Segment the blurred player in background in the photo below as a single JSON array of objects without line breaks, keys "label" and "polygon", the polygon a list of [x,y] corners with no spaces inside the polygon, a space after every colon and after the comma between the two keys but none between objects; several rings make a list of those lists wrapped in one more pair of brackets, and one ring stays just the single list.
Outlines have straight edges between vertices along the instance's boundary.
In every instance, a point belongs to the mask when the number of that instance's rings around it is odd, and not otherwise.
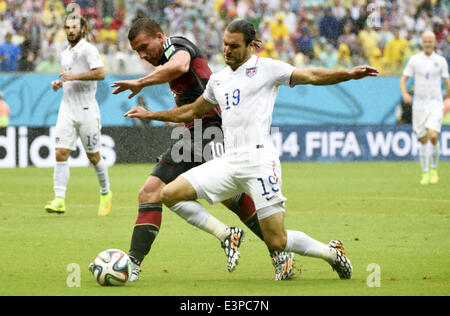
[{"label": "blurred player in background", "polygon": [[53,179],[54,185],[55,199],[45,206],[45,210],[50,213],[64,213],[66,189],[70,175],[68,161],[71,151],[75,150],[77,141],[80,137],[88,158],[92,164],[100,186],[100,203],[98,211],[98,216],[106,216],[111,210],[112,193],[110,187],[107,165],[100,155],[101,144],[100,139],[100,112],[96,97],[97,81],[105,79],[105,72],[103,62],[97,49],[84,38],[87,32],[87,22],[82,16],[70,15],[63,21],[69,45],[62,53],[61,58],[62,71],[60,75],[61,80],[56,80],[51,83],[52,88],[55,92],[62,88],[63,96],[58,115],[55,134],[55,144],[56,162]]},{"label": "blurred player in background", "polygon": [[[421,184],[436,184],[439,180],[437,169],[440,155],[439,140],[443,117],[443,104],[442,83],[441,79],[444,79],[447,95],[450,95],[450,84],[447,60],[435,52],[436,39],[434,32],[428,31],[422,34],[422,47],[423,51],[418,54],[411,57],[406,66],[400,81],[400,87],[404,103],[413,105],[413,129],[420,143],[419,152],[419,158],[422,171]],[[407,91],[407,81],[411,76],[414,80],[414,98]]]},{"label": "blurred player in background", "polygon": [[253,25],[245,20],[235,20],[226,28],[223,40],[223,46],[225,61],[228,67],[212,75],[203,94],[194,102],[168,111],[150,112],[140,108],[134,108],[124,116],[178,122],[188,121],[209,111],[219,104],[222,111],[222,126],[224,133],[225,153],[220,157],[209,161],[184,173],[164,188],[161,193],[161,199],[165,205],[175,211],[182,208],[194,214],[201,214],[207,211],[195,199],[202,198],[213,204],[231,197],[242,190],[250,195],[254,202],[263,236],[268,247],[279,251],[294,252],[302,255],[324,259],[335,269],[341,279],[349,279],[352,275],[352,266],[346,255],[341,241],[333,240],[327,245],[316,240],[299,231],[286,230],[284,226],[285,199],[281,192],[281,167],[278,154],[270,138],[270,128],[274,105],[280,85],[293,86],[301,84],[329,85],[353,79],[359,79],[369,76],[375,76],[379,73],[374,67],[362,66],[347,70],[309,69],[298,69],[286,63],[268,58],[260,58],[252,53],[259,42]]},{"label": "blurred player in background", "polygon": [[[154,66],[161,66],[148,76],[136,80],[118,81],[112,85],[117,88],[113,93],[117,94],[131,89],[130,98],[136,95],[145,87],[165,83],[169,83],[171,89],[175,96],[175,100],[178,107],[193,102],[202,94],[211,74],[211,70],[199,49],[193,43],[182,37],[166,37],[156,21],[149,19],[140,19],[135,22],[129,32],[129,40],[132,47],[142,58]],[[211,140],[202,138],[200,146],[194,145],[194,128],[199,128],[191,121],[184,126],[191,132],[186,148],[200,148],[199,154],[192,150],[191,161],[176,162],[172,157],[173,147],[169,148],[160,158],[157,164],[141,189],[138,196],[139,202],[138,217],[134,228],[129,255],[133,263],[133,274],[129,281],[136,281],[139,277],[141,263],[149,252],[161,226],[162,216],[162,203],[159,195],[165,185],[176,179],[182,173],[205,162],[203,154]],[[237,228],[230,228],[205,212],[200,217],[181,208],[175,212],[194,225],[214,235],[220,240],[228,258],[228,270],[233,270],[238,258],[238,253],[234,246],[238,246],[243,232]],[[263,240],[253,202],[247,194],[240,194],[224,202],[225,206],[237,214],[241,221]],[[283,280],[289,278],[292,274],[292,266],[293,254],[270,251],[272,262],[275,267],[275,280]],[[216,127],[221,131],[221,116],[218,108],[214,108],[201,116],[202,129],[202,136],[205,128]]]}]

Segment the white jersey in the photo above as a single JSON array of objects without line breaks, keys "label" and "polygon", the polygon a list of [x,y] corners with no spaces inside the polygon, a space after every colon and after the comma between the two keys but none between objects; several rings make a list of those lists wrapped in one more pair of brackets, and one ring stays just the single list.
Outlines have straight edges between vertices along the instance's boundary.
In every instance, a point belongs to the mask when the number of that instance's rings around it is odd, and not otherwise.
[{"label": "white jersey", "polygon": [[434,107],[442,109],[443,105],[442,83],[441,78],[449,78],[448,65],[445,58],[433,52],[430,56],[427,56],[422,52],[410,58],[403,73],[404,76],[412,77],[414,80],[414,87],[413,106],[417,109],[425,109],[430,107]]},{"label": "white jersey", "polygon": [[291,77],[295,67],[283,62],[267,58],[260,58],[254,55],[247,62],[234,71],[229,67],[211,76],[203,95],[208,102],[219,105],[222,113],[222,127],[224,134],[225,153],[241,152],[264,148],[268,150],[271,154],[275,152],[274,147],[270,140],[270,131],[273,109],[280,85],[289,85]]},{"label": "white jersey", "polygon": [[[104,67],[104,65],[100,55],[96,47],[82,38],[75,47],[71,48],[70,46],[63,51],[61,55],[61,66],[64,71],[76,74],[85,73],[97,68]],[[76,108],[85,108],[97,106],[96,95],[97,81],[69,81],[63,83],[63,96],[62,105],[71,108],[72,110],[76,110]]]}]

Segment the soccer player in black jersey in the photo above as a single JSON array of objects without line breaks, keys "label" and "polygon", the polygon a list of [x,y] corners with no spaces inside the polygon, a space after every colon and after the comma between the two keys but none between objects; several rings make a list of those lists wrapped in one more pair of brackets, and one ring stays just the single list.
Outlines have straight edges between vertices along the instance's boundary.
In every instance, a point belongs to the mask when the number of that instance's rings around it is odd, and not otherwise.
[{"label": "soccer player in black jersey", "polygon": [[[144,87],[168,83],[175,97],[176,105],[181,106],[193,102],[202,94],[211,74],[210,69],[200,50],[190,41],[182,37],[165,37],[159,24],[154,20],[143,18],[136,21],[130,29],[128,37],[132,48],[138,53],[140,58],[145,60],[154,66],[161,66],[149,75],[139,79],[114,82],[115,94],[130,90],[129,98],[135,97]],[[133,274],[129,281],[135,281],[139,279],[140,266],[144,258],[148,254],[161,226],[162,208],[160,193],[164,186],[174,180],[182,173],[205,162],[203,155],[204,149],[212,139],[202,139],[201,157],[196,156],[193,150],[189,161],[175,162],[171,154],[172,146],[161,157],[139,193],[139,205],[138,216],[133,232],[129,254],[133,264]],[[240,254],[234,245],[239,245],[243,232],[238,228],[229,228],[211,216],[201,223],[194,218],[193,214],[187,214],[180,210],[177,214],[186,219],[191,217],[190,223],[216,236],[221,240],[228,259],[228,269],[232,272]],[[253,202],[249,195],[243,193],[222,203],[237,215],[260,239],[264,240],[260,229]],[[293,272],[292,265],[293,253],[277,252],[269,250],[275,270],[275,280],[284,280],[290,278]],[[201,119],[202,128],[214,127],[221,128],[221,120],[220,111],[218,107],[203,115]],[[194,129],[194,121],[185,125],[187,129]],[[192,144],[191,148],[195,148],[194,139],[191,139]],[[225,226],[226,233],[222,232]],[[215,142],[223,140],[214,139]]]}]

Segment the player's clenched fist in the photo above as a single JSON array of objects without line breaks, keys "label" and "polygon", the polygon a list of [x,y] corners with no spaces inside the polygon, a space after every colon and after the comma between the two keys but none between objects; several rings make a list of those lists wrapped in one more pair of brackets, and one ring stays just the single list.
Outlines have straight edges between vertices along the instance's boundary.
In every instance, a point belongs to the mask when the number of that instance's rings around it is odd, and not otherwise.
[{"label": "player's clenched fist", "polygon": [[52,81],[51,85],[54,92],[58,91],[62,86],[63,84],[61,80],[56,80]]}]

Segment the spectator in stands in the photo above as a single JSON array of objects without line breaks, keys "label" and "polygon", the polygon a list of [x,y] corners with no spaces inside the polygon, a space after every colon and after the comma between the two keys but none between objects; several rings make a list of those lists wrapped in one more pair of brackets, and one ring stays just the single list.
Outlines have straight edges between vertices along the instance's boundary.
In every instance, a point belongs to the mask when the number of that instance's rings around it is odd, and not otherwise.
[{"label": "spectator in stands", "polygon": [[339,23],[341,23],[344,18],[346,17],[347,13],[347,11],[341,3],[341,1],[340,0],[336,0],[334,1],[334,5],[332,8],[332,12],[334,16],[335,16]]},{"label": "spectator in stands", "polygon": [[353,68],[354,66],[352,62],[351,53],[349,46],[345,43],[341,43],[339,46],[337,53],[338,58],[337,63],[335,67],[335,69],[346,69]]},{"label": "spectator in stands", "polygon": [[0,46],[0,71],[11,72],[17,71],[18,66],[18,62],[21,57],[21,51],[19,47],[11,42],[12,38],[12,34],[7,32],[5,39],[5,43]]},{"label": "spectator in stands", "polygon": [[362,22],[364,18],[363,9],[363,8],[360,4],[360,0],[353,0],[351,5],[350,7],[350,11],[352,22],[354,26],[354,30],[356,34],[358,34],[360,30],[364,28],[364,24]]},{"label": "spectator in stands", "polygon": [[409,45],[407,40],[400,35],[398,27],[394,27],[393,31],[394,37],[392,40],[387,43],[384,52],[384,56],[390,67],[392,73],[401,74],[403,67],[404,58],[410,49]]},{"label": "spectator in stands", "polygon": [[33,50],[27,50],[23,55],[20,60],[18,64],[18,71],[21,72],[33,72],[35,69],[35,61],[36,59],[35,54]]},{"label": "spectator in stands", "polygon": [[60,23],[60,21],[54,21],[54,22],[50,28],[48,28],[48,29],[45,36],[47,38],[51,38],[50,33],[54,33],[53,36],[55,42],[62,46],[66,41],[67,36],[65,31],[62,27]]},{"label": "spectator in stands", "polygon": [[429,17],[432,16],[433,16],[433,8],[432,1],[430,0],[425,0],[418,6],[415,17],[416,19],[420,16],[422,12],[425,12]]},{"label": "spectator in stands", "polygon": [[[204,39],[202,48],[211,62],[222,44],[221,39],[225,25],[229,20],[241,17],[252,21],[259,31],[258,36],[263,42],[274,41],[276,51],[281,60],[292,60],[296,58],[298,64],[309,63],[304,66],[316,66],[319,54],[325,49],[318,43],[321,35],[331,41],[338,50],[338,65],[348,61],[339,51],[342,42],[348,46],[353,64],[360,64],[364,60],[384,66],[386,60],[383,54],[386,45],[393,37],[391,27],[398,26],[400,35],[408,41],[412,52],[416,46],[417,35],[426,30],[431,30],[435,33],[437,41],[437,50],[450,61],[449,25],[450,1],[434,0],[394,0],[390,1],[376,0],[276,0],[272,1],[262,0],[134,0],[127,1],[106,0],[76,0],[88,19],[91,30],[91,42],[104,45],[104,38],[109,31],[103,24],[103,20],[108,21],[112,16],[111,28],[117,32],[117,41],[126,43],[129,26],[137,18],[150,16],[164,26],[166,32],[172,35],[182,32],[182,25],[197,39]],[[32,0],[10,1],[0,0],[0,46],[7,33],[11,33],[15,41],[23,41],[19,29],[24,28],[26,34],[30,33],[32,43],[35,48],[34,56],[23,50],[20,69],[33,69],[32,65],[26,61],[48,59],[51,52],[58,60],[65,37],[58,27],[65,12],[65,7],[74,0]],[[368,13],[367,8],[368,3],[375,3],[379,5],[382,29],[365,28]],[[330,11],[339,24],[339,27],[323,27]],[[399,71],[395,65],[389,69],[379,67],[383,74],[394,74]],[[276,25],[277,13],[282,16],[285,29]],[[143,72],[132,68],[127,65],[136,62],[126,60],[126,71]],[[299,32],[304,25],[309,29],[308,37]],[[274,24],[279,35],[271,35],[271,28]],[[316,54],[308,53],[308,47],[315,47]],[[364,56],[360,50],[361,44],[364,49]],[[337,42],[333,39],[338,33]],[[57,35],[50,36],[56,30]],[[116,39],[109,39],[114,43]]]},{"label": "spectator in stands", "polygon": [[295,39],[295,44],[297,54],[299,52],[310,57],[313,56],[313,41],[311,36],[310,36],[308,27],[299,25],[300,29],[298,33],[298,35]]},{"label": "spectator in stands", "polygon": [[[115,3],[118,1],[112,0],[102,0],[97,2],[100,2],[100,4],[102,16],[110,16],[112,17],[116,15],[118,13],[123,11],[119,10],[118,9],[117,11]],[[114,28],[114,29],[118,30],[115,28]]]},{"label": "spectator in stands", "polygon": [[[62,13],[58,12],[55,7],[55,2],[50,0],[50,2],[46,0],[46,3],[42,12],[41,19],[41,20],[45,27],[51,27],[55,22],[56,21],[62,21]],[[60,3],[58,0],[56,3]]]},{"label": "spectator in stands", "polygon": [[14,32],[13,25],[12,21],[8,18],[6,16],[5,12],[1,12],[0,10],[0,44],[3,44],[5,40],[6,34]]},{"label": "spectator in stands", "polygon": [[289,29],[284,22],[285,16],[283,15],[285,14],[281,12],[277,14],[276,19],[274,22],[270,23],[270,33],[273,41],[280,43],[288,40],[290,35]]},{"label": "spectator in stands", "polygon": [[112,29],[118,31],[124,26],[125,20],[125,15],[123,11],[122,10],[118,10],[115,14],[112,23]]},{"label": "spectator in stands", "polygon": [[38,49],[42,48],[42,41],[41,39],[44,32],[43,28],[39,20],[38,14],[32,14],[29,26],[27,27],[27,31],[31,36],[32,45]]},{"label": "spectator in stands", "polygon": [[103,21],[103,27],[99,33],[99,41],[104,43],[107,39],[108,40],[113,44],[117,44],[118,34],[117,30],[113,29],[112,26],[112,18],[110,17],[105,17]]},{"label": "spectator in stands", "polygon": [[325,38],[331,43],[336,46],[339,35],[340,28],[340,24],[339,22],[333,14],[331,6],[325,9],[325,15],[320,19],[319,26],[319,30],[320,36]]},{"label": "spectator in stands", "polygon": [[267,41],[264,45],[264,46],[263,50],[259,53],[259,57],[270,58],[275,59],[279,59],[279,56],[275,49],[275,45],[273,41]]},{"label": "spectator in stands", "polygon": [[11,42],[15,45],[20,46],[25,40],[25,31],[24,27],[20,27],[16,33],[12,36]]},{"label": "spectator in stands", "polygon": [[353,29],[351,22],[348,22],[344,27],[344,33],[339,36],[338,40],[338,44],[339,46],[345,43],[349,48],[351,52],[356,52],[360,47],[356,34],[352,31]]},{"label": "spectator in stands", "polygon": [[7,127],[9,124],[10,113],[10,109],[8,105],[3,99],[3,94],[0,90],[0,128],[3,127]]},{"label": "spectator in stands", "polygon": [[385,22],[381,24],[381,29],[378,33],[379,35],[379,39],[378,48],[381,48],[379,49],[384,50],[385,47],[388,42],[394,38],[394,35],[390,28],[389,24]]},{"label": "spectator in stands", "polygon": [[0,13],[2,13],[6,11],[7,7],[7,2],[4,0],[0,0]]},{"label": "spectator in stands", "polygon": [[54,54],[50,54],[48,59],[43,60],[42,62],[37,65],[35,70],[37,73],[54,74],[59,74],[61,71],[61,67],[59,63],[55,58]]},{"label": "spectator in stands", "polygon": [[39,57],[42,59],[48,59],[50,55],[56,56],[55,57],[58,61],[62,50],[62,45],[59,43],[55,41],[55,35],[57,35],[53,32],[49,34],[49,38],[42,41],[42,46]]},{"label": "spectator in stands", "polygon": [[337,65],[338,61],[338,55],[336,50],[332,44],[330,43],[329,43],[325,45],[325,49],[320,53],[319,58],[321,67],[324,67],[328,69],[335,69]]},{"label": "spectator in stands", "polygon": [[378,48],[379,40],[378,33],[372,28],[368,25],[366,25],[363,29],[359,31],[358,36],[358,41],[361,46],[362,46],[365,56],[368,58],[372,55],[373,51],[377,49]]}]

